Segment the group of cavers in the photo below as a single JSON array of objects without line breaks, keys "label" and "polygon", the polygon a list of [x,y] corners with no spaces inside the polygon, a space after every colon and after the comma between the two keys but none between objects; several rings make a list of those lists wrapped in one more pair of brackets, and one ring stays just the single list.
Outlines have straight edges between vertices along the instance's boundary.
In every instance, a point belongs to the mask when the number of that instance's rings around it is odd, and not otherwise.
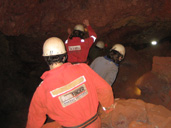
[{"label": "group of cavers", "polygon": [[[83,25],[81,24],[76,25],[73,30],[69,29],[68,30],[69,35],[67,40],[64,43],[59,37],[51,37],[46,40],[43,45],[43,56],[48,65],[50,70],[44,72],[41,77],[42,81],[34,93],[30,104],[27,121],[26,128],[41,128],[44,124],[47,118],[47,117],[59,123],[61,128],[101,128],[101,120],[98,114],[99,105],[105,113],[113,112],[115,107],[113,90],[112,89],[112,85],[114,82],[118,72],[118,68],[119,64],[123,59],[125,55],[125,47],[121,44],[115,44],[111,49],[107,51],[105,55],[101,55],[97,52],[102,52],[105,47],[105,43],[102,41],[96,41],[97,35],[90,25],[88,20],[84,20]],[[89,36],[85,38],[85,33],[88,33]],[[92,48],[93,42],[95,47]]]}]

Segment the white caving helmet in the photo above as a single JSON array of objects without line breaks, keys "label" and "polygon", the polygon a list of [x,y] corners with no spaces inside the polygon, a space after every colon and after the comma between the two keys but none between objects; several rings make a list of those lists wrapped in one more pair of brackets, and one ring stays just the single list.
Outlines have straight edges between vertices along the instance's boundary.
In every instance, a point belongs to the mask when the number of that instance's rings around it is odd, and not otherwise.
[{"label": "white caving helmet", "polygon": [[74,28],[74,30],[78,30],[84,32],[84,26],[80,24],[77,24]]},{"label": "white caving helmet", "polygon": [[43,56],[48,56],[59,55],[67,53],[66,52],[65,46],[63,42],[60,38],[54,37],[50,37],[52,38],[47,39],[44,44],[43,47]]},{"label": "white caving helmet", "polygon": [[125,47],[121,44],[116,44],[110,49],[112,50],[116,50],[117,51],[122,55],[123,55],[124,58],[125,54]]},{"label": "white caving helmet", "polygon": [[105,45],[103,41],[98,41],[96,44],[97,47],[103,49]]}]

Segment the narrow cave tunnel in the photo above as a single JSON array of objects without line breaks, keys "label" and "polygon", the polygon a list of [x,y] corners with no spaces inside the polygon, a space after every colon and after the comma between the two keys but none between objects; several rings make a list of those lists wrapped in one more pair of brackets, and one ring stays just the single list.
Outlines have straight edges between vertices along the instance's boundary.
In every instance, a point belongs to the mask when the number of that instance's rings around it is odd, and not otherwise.
[{"label": "narrow cave tunnel", "polygon": [[[4,128],[23,128],[26,124],[29,105],[34,92],[42,80],[39,77],[46,71],[50,69],[42,56],[42,47],[45,40],[50,37],[58,37],[65,41],[68,36],[67,29],[69,28],[73,29],[76,24],[82,24],[83,19],[88,19],[97,36],[97,41],[90,47],[93,48],[98,40],[105,41],[106,51],[110,50],[113,45],[119,43],[125,46],[126,50],[126,54],[124,60],[120,65],[117,77],[112,87],[118,107],[116,105],[116,111],[106,117],[102,112],[102,128],[138,128],[143,126],[148,128],[152,127],[169,128],[171,127],[171,44],[171,0],[152,0],[148,1],[144,0],[128,0],[124,1],[108,0],[82,0],[78,1],[74,0],[32,0],[28,1],[15,0],[11,1],[0,1],[0,52],[1,68],[0,79],[1,87],[0,99],[1,103],[0,107],[1,122],[0,126]],[[161,111],[162,119],[160,114],[153,119],[151,116],[157,114],[150,112],[153,110],[157,112]],[[157,41],[157,45],[152,45],[150,41]],[[148,112],[152,115],[144,115]],[[142,110],[146,107],[146,111]],[[47,126],[47,128],[52,126]]]}]

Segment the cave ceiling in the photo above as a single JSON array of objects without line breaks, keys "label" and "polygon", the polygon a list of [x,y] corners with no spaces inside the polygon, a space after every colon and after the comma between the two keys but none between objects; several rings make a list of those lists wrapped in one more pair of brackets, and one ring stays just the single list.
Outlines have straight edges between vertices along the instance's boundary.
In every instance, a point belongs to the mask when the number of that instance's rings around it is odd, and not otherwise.
[{"label": "cave ceiling", "polygon": [[67,29],[69,28],[73,29],[76,24],[80,24],[84,19],[88,19],[91,25],[96,32],[98,36],[98,40],[103,40],[110,45],[117,43],[122,43],[126,45],[132,44],[134,45],[138,44],[147,43],[154,39],[158,41],[169,38],[170,40],[171,32],[171,0],[106,0],[11,0],[2,0],[0,3],[0,32],[8,36],[23,36],[37,39],[41,42],[42,41],[49,37],[54,36],[60,37],[63,41],[68,37]]}]

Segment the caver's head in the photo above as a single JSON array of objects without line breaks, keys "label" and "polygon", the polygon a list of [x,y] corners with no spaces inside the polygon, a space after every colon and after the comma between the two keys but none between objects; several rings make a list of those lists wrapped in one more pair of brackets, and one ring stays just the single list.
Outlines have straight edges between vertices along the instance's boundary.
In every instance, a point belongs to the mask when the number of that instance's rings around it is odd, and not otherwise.
[{"label": "caver's head", "polygon": [[104,49],[105,45],[103,41],[99,41],[96,43],[96,47],[101,48],[99,49]]},{"label": "caver's head", "polygon": [[82,40],[84,38],[84,34],[85,30],[84,26],[80,24],[77,24],[74,28],[74,29],[72,33],[69,38],[72,39],[74,37],[80,37]]},{"label": "caver's head", "polygon": [[124,58],[125,54],[125,47],[121,44],[115,44],[110,50],[108,56],[107,54],[108,58],[112,59],[115,63],[119,64]]},{"label": "caver's head", "polygon": [[45,62],[46,61],[48,65],[51,65],[59,63],[64,63],[66,61],[67,57],[67,55],[64,43],[63,42],[60,38],[54,37],[52,37],[48,39],[44,42],[43,49],[43,55],[41,55],[45,58]]}]

